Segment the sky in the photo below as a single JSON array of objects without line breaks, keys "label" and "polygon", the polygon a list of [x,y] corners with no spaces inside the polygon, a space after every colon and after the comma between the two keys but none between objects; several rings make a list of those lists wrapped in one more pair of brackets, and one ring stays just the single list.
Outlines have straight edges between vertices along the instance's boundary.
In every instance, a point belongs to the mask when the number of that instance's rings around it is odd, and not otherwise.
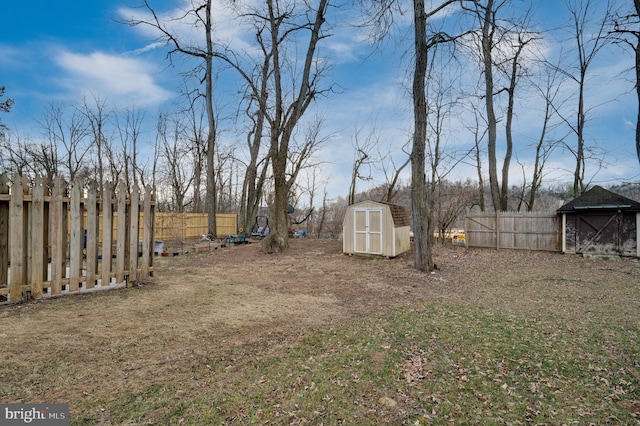
[{"label": "sky", "polygon": [[[2,5],[3,23],[0,27],[0,86],[6,86],[6,96],[16,101],[11,112],[0,116],[0,120],[17,134],[34,139],[42,136],[41,122],[44,108],[51,103],[74,104],[89,96],[96,96],[117,107],[134,106],[145,110],[149,128],[157,111],[170,109],[179,96],[180,81],[177,70],[190,64],[177,61],[172,66],[166,59],[167,47],[157,44],[155,35],[147,28],[128,26],[118,22],[138,15],[142,11],[129,7],[139,2],[116,0],[34,0],[30,2],[10,1]],[[347,196],[349,187],[357,132],[362,138],[374,133],[385,159],[378,158],[364,173],[370,173],[372,180],[358,182],[358,191],[385,183],[382,165],[392,159],[397,166],[407,158],[403,148],[410,139],[413,119],[407,82],[409,77],[411,38],[409,13],[398,17],[395,37],[375,46],[368,42],[366,30],[354,27],[357,11],[339,7],[331,12],[341,22],[332,22],[331,35],[321,46],[321,55],[332,64],[327,77],[338,90],[314,104],[313,111],[324,117],[323,133],[327,140],[314,159],[320,163],[329,197]],[[640,180],[640,171],[634,145],[635,123],[638,108],[628,70],[633,66],[632,52],[613,47],[603,50],[592,65],[587,96],[589,119],[587,126],[587,143],[605,153],[603,167],[588,165],[587,178],[593,184],[607,185]],[[530,146],[538,133],[541,104],[531,96],[532,86],[522,88],[523,96],[517,105],[515,129],[517,159],[512,161],[510,182],[518,183],[530,172],[532,150]],[[533,29],[560,28],[552,34],[543,36],[536,49],[554,56],[569,54],[569,33],[562,29],[567,17],[559,1],[534,1]],[[214,11],[217,17],[216,35],[235,48],[249,54],[255,47],[243,27],[234,20],[229,9],[218,4]],[[444,136],[446,152],[457,153],[470,149],[473,139],[469,129],[469,108],[458,108],[452,113]],[[547,166],[546,184],[570,182],[573,165],[569,153],[558,150]],[[217,103],[230,114],[238,105],[236,82],[227,74],[220,78],[216,91]],[[229,120],[221,123],[223,144],[243,146],[245,137],[235,130],[240,127]],[[478,178],[470,159],[463,160],[447,176],[452,179]],[[164,16],[172,16],[183,0],[148,0]],[[461,75],[459,85],[479,79],[475,67],[467,63],[455,72]],[[144,135],[152,142],[154,133],[149,129]],[[402,176],[407,183],[411,172],[407,168]],[[572,91],[567,83],[561,91]]]}]

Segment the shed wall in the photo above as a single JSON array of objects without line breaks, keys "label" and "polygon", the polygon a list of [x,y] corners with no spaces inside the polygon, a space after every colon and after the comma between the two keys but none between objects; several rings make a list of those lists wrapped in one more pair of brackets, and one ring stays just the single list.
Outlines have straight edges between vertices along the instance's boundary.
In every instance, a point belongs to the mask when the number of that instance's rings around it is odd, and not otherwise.
[{"label": "shed wall", "polygon": [[587,253],[594,254],[614,254],[624,256],[638,256],[638,243],[637,239],[638,229],[638,214],[631,212],[583,212],[585,213],[566,214],[565,225],[564,244],[563,248],[565,252],[581,254]]},{"label": "shed wall", "polygon": [[[365,201],[351,206],[347,209],[343,223],[343,252],[347,254],[371,254],[389,257],[394,257],[410,249],[410,226],[396,226],[389,205],[372,201]],[[370,225],[370,229],[365,230],[363,224],[366,218],[375,221],[379,216],[379,235],[377,223]]]}]

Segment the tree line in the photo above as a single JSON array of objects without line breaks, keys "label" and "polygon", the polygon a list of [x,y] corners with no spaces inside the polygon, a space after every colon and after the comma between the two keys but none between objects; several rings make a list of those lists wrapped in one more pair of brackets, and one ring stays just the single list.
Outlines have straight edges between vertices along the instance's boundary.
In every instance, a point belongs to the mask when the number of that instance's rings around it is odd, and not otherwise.
[{"label": "tree line", "polygon": [[[315,154],[327,140],[323,116],[314,115],[313,106],[319,99],[338,95],[340,82],[330,80],[331,59],[324,50],[342,9],[353,6],[353,1],[266,0],[253,5],[223,0],[252,44],[241,48],[217,35],[212,0],[190,1],[179,16],[166,16],[148,0],[144,0],[134,18],[122,20],[122,24],[152,29],[166,50],[169,64],[187,57],[194,68],[180,71],[183,83],[175,110],[150,113],[134,106],[117,109],[98,97],[86,97],[74,105],[50,104],[38,122],[42,136],[35,138],[4,129],[0,134],[0,166],[5,170],[46,176],[84,177],[100,182],[123,180],[129,185],[154,185],[162,210],[209,212],[209,230],[214,233],[216,212],[239,212],[241,227],[248,230],[264,205],[269,205],[274,244],[281,249],[288,247],[288,231],[292,224],[331,223],[325,180]],[[606,49],[619,48],[640,56],[639,3],[620,1],[564,0],[559,3],[568,19],[561,28],[551,29],[535,19],[537,3],[514,0],[370,0],[359,2],[358,24],[373,49],[393,37],[402,17],[412,10],[412,47],[406,64],[406,90],[411,99],[413,122],[402,153],[386,151],[375,130],[354,129],[352,174],[346,204],[356,202],[357,186],[371,177],[371,166],[383,172],[385,178],[383,200],[396,202],[405,169],[410,166],[411,205],[418,270],[432,270],[431,236],[444,222],[443,192],[451,199],[466,194],[469,182],[456,188],[449,178],[460,165],[472,166],[477,172],[472,201],[482,210],[535,209],[539,192],[554,156],[561,151],[573,157],[571,193],[576,196],[585,191],[597,170],[587,168],[603,164],[606,148],[589,142],[589,121],[598,105],[589,104],[589,82],[596,58]],[[525,113],[523,104],[536,104],[538,109],[529,124],[536,134],[527,147],[533,154],[533,160],[525,165],[518,156],[515,118]],[[216,104],[217,80],[223,75],[233,75],[237,88],[233,118],[220,117],[222,109]],[[244,141],[224,144],[222,124],[231,122]],[[551,33],[562,40],[563,52],[548,56],[545,42]],[[515,166],[521,168],[523,184],[515,193],[509,180]],[[12,101],[0,102],[0,111],[9,112]],[[640,132],[635,141],[640,162]],[[462,128],[465,141],[455,140]],[[154,122],[152,133],[143,125]],[[640,68],[636,64],[636,90]]]}]

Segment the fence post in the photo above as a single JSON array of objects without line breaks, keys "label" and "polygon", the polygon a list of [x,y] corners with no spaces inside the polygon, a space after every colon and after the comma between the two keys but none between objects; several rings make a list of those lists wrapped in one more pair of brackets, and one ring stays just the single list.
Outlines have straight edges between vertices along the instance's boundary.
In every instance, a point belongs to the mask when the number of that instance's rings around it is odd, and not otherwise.
[{"label": "fence post", "polygon": [[[4,200],[0,199],[0,290],[4,289],[8,289],[8,278],[9,256],[8,250],[9,234],[9,199]],[[9,188],[8,184],[10,181],[8,176],[4,173],[0,175],[0,196],[9,196]],[[6,301],[7,293],[0,293],[0,301]]]},{"label": "fence post", "polygon": [[12,231],[9,237],[11,278],[10,283],[10,302],[15,303],[22,300],[22,290],[23,283],[26,277],[26,272],[24,260],[25,251],[24,240],[25,227],[24,220],[24,184],[21,176],[14,174],[11,190],[11,199],[9,207],[9,227]]},{"label": "fence post", "polygon": [[34,183],[31,214],[31,224],[30,228],[31,236],[31,262],[30,266],[31,272],[31,292],[32,297],[38,299],[42,297],[43,291],[43,276],[45,272],[44,265],[47,257],[46,248],[44,244],[44,232],[45,228],[44,223],[44,186],[42,177],[38,175],[35,179]]}]

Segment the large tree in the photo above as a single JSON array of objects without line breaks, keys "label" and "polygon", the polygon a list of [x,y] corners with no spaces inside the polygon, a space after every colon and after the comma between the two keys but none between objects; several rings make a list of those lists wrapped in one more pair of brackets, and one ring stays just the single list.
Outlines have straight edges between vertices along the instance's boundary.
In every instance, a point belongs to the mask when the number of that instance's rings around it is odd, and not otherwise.
[{"label": "large tree", "polygon": [[[222,52],[217,55],[236,70],[248,85],[251,100],[257,104],[258,112],[255,117],[254,139],[248,144],[257,151],[260,147],[258,135],[268,130],[268,153],[274,186],[273,217],[270,222],[272,232],[271,239],[280,251],[288,247],[288,209],[290,192],[300,170],[319,141],[314,138],[303,137],[303,141],[297,145],[295,160],[292,156],[303,117],[314,100],[331,88],[320,88],[320,82],[326,70],[326,62],[318,58],[318,43],[328,35],[324,31],[329,0],[320,0],[315,7],[305,1],[291,0],[285,1],[268,0],[256,9],[243,14],[244,18],[253,21],[258,49],[261,59],[253,69],[259,70],[257,80],[234,52]],[[256,163],[252,162],[252,179],[256,178]],[[302,57],[292,57],[297,51],[302,52]],[[246,199],[248,203],[256,202],[254,198]],[[251,206],[247,206],[246,211],[251,211]]]},{"label": "large tree", "polygon": [[414,127],[411,161],[412,172],[411,185],[412,210],[414,231],[415,255],[415,268],[422,271],[432,271],[434,267],[432,255],[432,237],[433,231],[432,216],[427,203],[428,188],[425,175],[426,166],[425,154],[427,139],[428,116],[427,99],[425,89],[430,49],[441,43],[454,41],[457,36],[452,36],[443,32],[428,33],[427,24],[430,19],[452,4],[457,2],[457,0],[444,1],[437,5],[431,7],[427,13],[424,0],[414,0],[414,46],[415,64],[412,88]]},{"label": "large tree", "polygon": [[213,38],[212,0],[193,0],[189,9],[184,11],[182,16],[177,19],[190,24],[196,29],[203,33],[204,43],[192,42],[181,37],[179,33],[173,30],[167,21],[163,20],[152,6],[145,0],[142,7],[149,13],[148,18],[140,19],[134,18],[124,21],[131,26],[144,25],[149,26],[159,31],[159,39],[172,47],[168,54],[169,58],[176,54],[185,55],[202,61],[195,74],[204,84],[204,95],[208,129],[207,138],[206,189],[206,201],[208,217],[208,233],[215,236],[216,230],[217,195],[216,193],[215,158],[217,131],[217,123],[214,112],[214,71],[213,64],[216,54]]},{"label": "large tree", "polygon": [[[453,36],[443,31],[433,31],[429,29],[430,20],[455,3],[463,3],[467,0],[444,0],[430,6],[428,11],[424,0],[413,0],[413,18],[414,42],[413,46],[414,66],[412,70],[412,92],[414,129],[412,137],[411,162],[411,190],[412,218],[415,248],[415,268],[422,271],[430,271],[434,269],[432,254],[432,232],[433,226],[428,205],[428,188],[426,178],[426,154],[428,123],[428,101],[425,91],[430,49],[439,44],[454,41],[460,34]],[[402,5],[396,0],[386,0],[366,1],[361,2],[371,20],[367,23],[372,25],[374,38],[379,40],[388,35],[389,29],[392,25],[395,13],[403,13]]]},{"label": "large tree", "polygon": [[[286,19],[294,11],[280,5],[278,1],[267,0],[268,22],[271,39],[273,71],[274,97],[273,113],[269,115],[270,135],[270,154],[273,172],[275,197],[274,202],[274,231],[282,237],[281,248],[288,248],[288,200],[291,187],[296,176],[287,176],[287,161],[289,157],[289,146],[297,126],[309,106],[318,94],[318,81],[322,73],[322,65],[317,59],[317,43],[326,36],[322,31],[329,0],[320,0],[310,20],[292,26]],[[284,85],[284,79],[285,52],[280,49],[283,40],[294,31],[297,27],[309,32],[308,41],[302,69],[298,70],[300,77],[293,99],[287,99],[287,91]],[[301,16],[306,17],[313,10],[306,10]]]}]

